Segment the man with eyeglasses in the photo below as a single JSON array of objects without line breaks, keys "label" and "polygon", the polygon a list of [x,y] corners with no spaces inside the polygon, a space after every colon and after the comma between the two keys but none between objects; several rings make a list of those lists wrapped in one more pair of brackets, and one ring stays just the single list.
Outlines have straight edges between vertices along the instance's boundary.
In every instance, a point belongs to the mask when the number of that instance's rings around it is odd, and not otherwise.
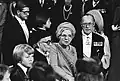
[{"label": "man with eyeglasses", "polygon": [[78,59],[76,63],[76,66],[78,73],[81,73],[82,71],[83,75],[81,75],[78,77],[82,77],[80,78],[78,79],[82,80],[83,78],[84,77],[86,77],[85,80],[86,81],[89,77],[90,81],[94,80],[97,81],[101,80],[102,81],[101,79],[103,79],[103,77],[99,78],[97,77],[102,75],[99,73],[101,73],[103,68],[102,69],[102,64],[101,59],[104,53],[104,38],[97,34],[96,34],[93,32],[95,24],[95,21],[93,16],[89,14],[85,14],[82,18],[81,24],[82,30],[82,32],[80,38],[80,53],[78,53]]},{"label": "man with eyeglasses", "polygon": [[26,20],[28,19],[30,9],[29,8],[27,4],[21,0],[17,0],[19,1],[16,1],[15,10],[14,8],[15,15],[13,19],[6,24],[3,30],[2,45],[2,50],[4,63],[8,65],[14,64],[12,57],[12,51],[15,45],[16,46],[18,44],[25,43],[29,43],[29,32]]}]

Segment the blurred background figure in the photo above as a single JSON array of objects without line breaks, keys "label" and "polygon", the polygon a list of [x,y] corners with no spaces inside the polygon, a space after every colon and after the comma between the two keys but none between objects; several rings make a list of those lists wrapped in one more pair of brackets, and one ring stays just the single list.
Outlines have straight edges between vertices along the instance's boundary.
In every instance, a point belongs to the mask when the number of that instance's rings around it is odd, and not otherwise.
[{"label": "blurred background figure", "polygon": [[29,73],[30,81],[55,81],[55,77],[56,79],[55,74],[52,67],[45,62],[41,61],[37,61],[35,62],[34,62],[33,66],[30,70]]},{"label": "blurred background figure", "polygon": [[108,77],[108,81],[119,81],[120,79],[119,74],[120,76],[120,69],[119,71],[120,66],[119,59],[120,61],[119,57],[120,59],[120,41],[119,43],[120,39],[120,14],[119,16],[120,12],[120,4],[118,0],[118,3],[115,4],[115,8],[113,20],[111,28],[112,30],[112,36],[111,51],[112,51],[111,64]]},{"label": "blurred background figure", "polygon": [[75,62],[76,64],[77,57],[77,53],[75,47],[74,48],[71,44],[71,40],[72,41],[75,35],[76,31],[74,25],[69,22],[63,22],[59,25],[58,26],[56,32],[56,36],[59,40],[59,42],[58,43],[54,43],[51,45],[50,56],[50,64],[57,75],[58,75],[57,78],[60,81],[64,80],[69,81],[75,81],[76,71]]},{"label": "blurred background figure", "polygon": [[[33,28],[34,27],[33,24],[36,24],[35,20],[36,22],[36,18],[38,15],[39,13],[39,16],[43,17],[41,18],[50,17],[51,19],[51,11],[55,5],[56,4],[56,0],[33,0],[35,1],[24,0],[27,1],[29,3],[30,9],[29,23],[30,24],[29,27]],[[40,14],[41,14],[41,15],[40,16]]]},{"label": "blurred background figure", "polygon": [[2,58],[3,60],[3,56],[1,52],[1,47],[2,39],[3,29],[6,23],[6,18],[8,9],[6,8],[8,7],[5,1],[4,0],[0,0],[0,53],[1,61],[3,62]]},{"label": "blurred background figure", "polygon": [[10,70],[8,66],[4,64],[0,64],[0,81],[11,81],[10,76],[11,72],[10,74]]},{"label": "blurred background figure", "polygon": [[47,48],[49,51],[49,45],[51,41],[51,35],[49,30],[50,30],[51,25],[51,21],[48,15],[44,14],[44,12],[38,12],[40,13],[36,14],[36,17],[34,22],[36,23],[34,25],[31,32],[30,43],[35,49],[35,60],[39,61],[43,61],[47,63],[49,61],[45,58],[49,58],[47,57],[49,53],[48,54]]}]

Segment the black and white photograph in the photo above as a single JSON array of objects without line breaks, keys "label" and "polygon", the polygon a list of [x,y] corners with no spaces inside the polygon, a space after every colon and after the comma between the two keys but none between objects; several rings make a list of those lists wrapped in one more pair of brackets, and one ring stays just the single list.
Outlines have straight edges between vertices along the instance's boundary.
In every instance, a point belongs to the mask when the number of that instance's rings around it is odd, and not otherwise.
[{"label": "black and white photograph", "polygon": [[0,0],[0,81],[120,81],[120,23],[120,0]]}]

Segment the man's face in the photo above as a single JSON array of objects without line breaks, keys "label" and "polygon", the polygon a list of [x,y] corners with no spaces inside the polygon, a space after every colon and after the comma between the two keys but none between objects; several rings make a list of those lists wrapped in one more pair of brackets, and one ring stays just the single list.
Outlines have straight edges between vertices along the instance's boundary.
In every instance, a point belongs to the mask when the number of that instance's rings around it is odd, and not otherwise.
[{"label": "man's face", "polygon": [[88,35],[94,30],[94,24],[93,17],[89,15],[88,16],[84,16],[82,19],[82,24],[81,25],[84,33]]},{"label": "man's face", "polygon": [[24,7],[20,12],[19,17],[23,20],[27,20],[29,15],[29,7]]},{"label": "man's face", "polygon": [[25,66],[26,67],[32,67],[33,62],[34,60],[34,54],[30,54],[30,55],[26,53],[24,53],[21,59],[21,64]]},{"label": "man's face", "polygon": [[66,46],[70,44],[72,40],[73,36],[72,38],[72,34],[70,30],[64,30],[61,35],[60,37],[60,41],[59,41],[61,44]]}]

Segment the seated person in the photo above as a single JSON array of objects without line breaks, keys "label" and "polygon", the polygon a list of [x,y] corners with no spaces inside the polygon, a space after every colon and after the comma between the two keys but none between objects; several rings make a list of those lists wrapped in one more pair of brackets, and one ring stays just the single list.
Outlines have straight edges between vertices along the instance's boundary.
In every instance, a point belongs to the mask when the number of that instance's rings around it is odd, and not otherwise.
[{"label": "seated person", "polygon": [[57,43],[52,43],[51,47],[49,48],[51,48],[49,56],[50,56],[50,64],[54,70],[55,72],[58,76],[58,80],[62,81],[63,80],[71,81],[75,81],[76,71],[76,69],[75,64],[77,59],[77,55],[75,47],[74,47],[70,44],[74,37],[76,32],[75,27],[69,22],[64,22],[60,24],[57,28],[56,32],[56,36],[59,40],[59,42]]},{"label": "seated person", "polygon": [[18,44],[20,45],[16,45],[13,51],[13,58],[16,64],[17,65],[13,66],[11,74],[11,76],[10,76],[12,81],[25,81],[29,79],[28,73],[26,73],[30,70],[28,69],[31,68],[34,60],[34,49],[30,46],[27,44]]},{"label": "seated person", "polygon": [[0,81],[11,81],[10,78],[10,70],[8,66],[4,64],[0,64]]}]

